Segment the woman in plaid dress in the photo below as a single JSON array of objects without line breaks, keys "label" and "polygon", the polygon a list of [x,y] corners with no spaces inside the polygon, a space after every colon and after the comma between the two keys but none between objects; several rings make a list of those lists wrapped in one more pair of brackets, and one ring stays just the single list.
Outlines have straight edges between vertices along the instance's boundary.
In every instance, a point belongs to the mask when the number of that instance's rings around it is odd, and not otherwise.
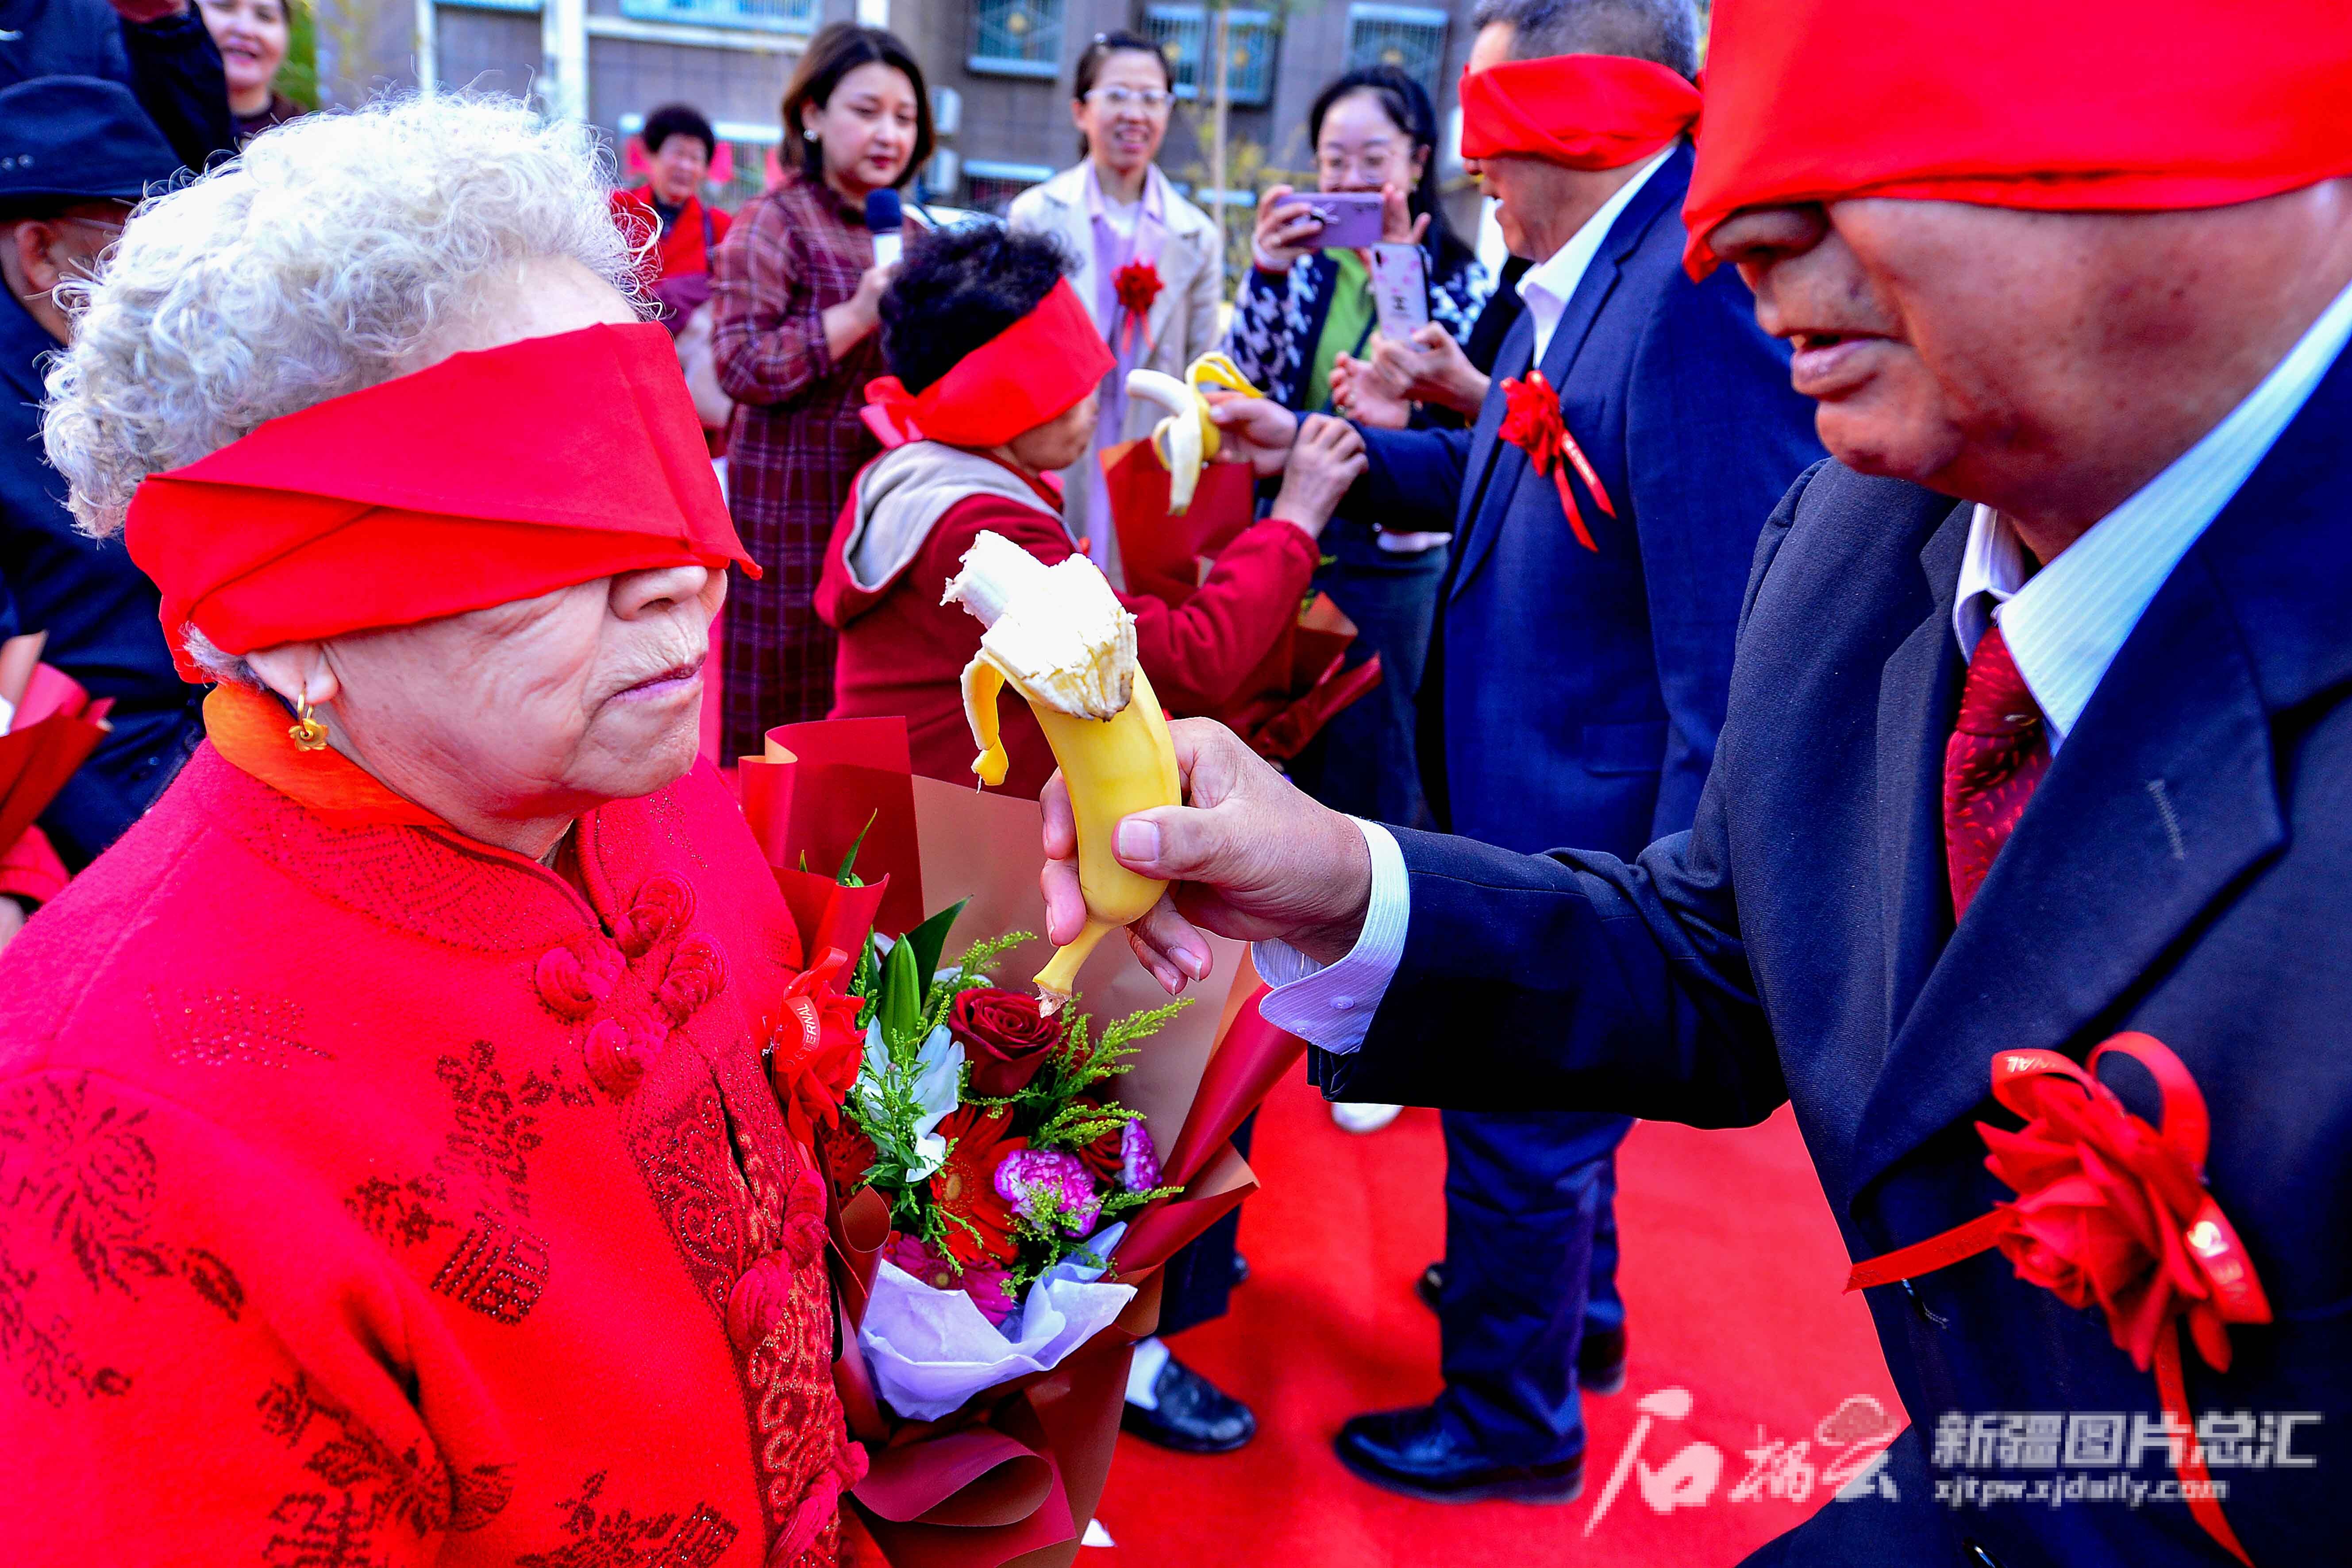
[{"label": "woman in plaid dress", "polygon": [[827,542],[856,471],[880,449],[859,418],[866,381],[886,374],[876,331],[878,302],[889,273],[877,265],[862,207],[869,192],[901,185],[929,153],[934,133],[920,70],[902,41],[883,29],[837,23],[813,37],[782,100],[782,124],[801,129],[800,163],[779,186],[745,204],[715,256],[713,354],[721,386],[738,404],[730,436],[729,484],[734,523],[765,575],[756,582],[731,571],[724,641],[721,757],[760,752],[766,729],[823,717],[834,700],[835,635],[811,609]]}]

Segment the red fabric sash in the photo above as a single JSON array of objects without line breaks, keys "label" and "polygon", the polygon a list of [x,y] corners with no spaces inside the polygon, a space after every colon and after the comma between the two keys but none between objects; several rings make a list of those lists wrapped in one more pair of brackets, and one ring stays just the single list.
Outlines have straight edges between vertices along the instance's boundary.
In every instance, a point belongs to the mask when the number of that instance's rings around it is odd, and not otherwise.
[{"label": "red fabric sash", "polygon": [[1699,116],[1701,99],[1698,89],[1673,70],[1651,61],[1605,55],[1570,55],[1507,62],[1475,73],[1465,70],[1459,88],[1463,116],[1461,153],[1466,159],[1523,154],[1573,169],[1601,170],[1622,167],[1651,155],[1687,132]]},{"label": "red fabric sash", "polygon": [[1064,279],[1049,291],[1032,312],[965,357],[919,395],[909,394],[896,375],[869,382],[863,418],[887,447],[923,439],[982,449],[1003,445],[1066,412],[1097,387],[1116,362],[1075,289]]},{"label": "red fabric sash", "polygon": [[2168,210],[2242,203],[2352,173],[2345,106],[2352,98],[2352,6],[2336,0],[2250,0],[2220,11],[2207,0],[1977,0],[1976,4],[1888,7],[1875,0],[1718,0],[1712,17],[1704,118],[1685,208],[1688,267],[1700,277],[1717,263],[1704,243],[1710,231],[1741,207],[1874,196],[1933,199],[2036,210]]},{"label": "red fabric sash", "polygon": [[[1853,1266],[1845,1289],[1864,1289],[1933,1271],[1998,1247],[2021,1279],[2049,1289],[2075,1309],[2096,1303],[2106,1312],[2115,1343],[2156,1377],[2162,1410],[2194,1433],[2181,1361],[2183,1331],[2215,1371],[2230,1366],[2229,1324],[2271,1322],[2272,1311],[2244,1247],[2202,1182],[2210,1121],[2201,1092],[2179,1058],[2153,1037],[2126,1032],[2100,1045],[2083,1066],[2046,1049],[2002,1052],[1992,1059],[1991,1092],[2026,1122],[2016,1133],[1978,1123],[1990,1152],[1986,1165],[2019,1196],[1963,1226]],[[2242,1563],[2252,1563],[2210,1492],[2209,1471],[2192,1436],[2176,1463],[2189,1509],[2209,1535]],[[2138,1061],[2156,1080],[2163,1100],[2161,1131],[2131,1114],[2094,1073],[2110,1052]]]},{"label": "red fabric sash", "polygon": [[179,633],[191,624],[227,654],[410,624],[530,597],[622,572],[693,563],[719,568],[732,560],[758,576],[732,526],[667,332],[652,324],[603,325],[456,355],[426,369],[278,417],[193,464],[143,480],[131,502],[125,537],[131,555],[162,590],[161,621],[185,679],[209,679],[187,659]]}]

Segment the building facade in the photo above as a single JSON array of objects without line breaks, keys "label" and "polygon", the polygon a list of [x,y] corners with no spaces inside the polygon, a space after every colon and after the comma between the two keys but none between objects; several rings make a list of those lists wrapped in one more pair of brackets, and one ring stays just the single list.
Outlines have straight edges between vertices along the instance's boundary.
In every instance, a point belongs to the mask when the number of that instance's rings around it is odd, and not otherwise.
[{"label": "building facade", "polygon": [[[1160,163],[1204,206],[1220,182],[1208,154],[1213,80],[1202,68],[1216,30],[1215,6],[1139,0],[409,0],[413,21],[403,38],[397,1],[322,0],[321,88],[331,101],[357,101],[382,85],[431,85],[513,93],[600,126],[624,150],[648,110],[671,100],[691,103],[709,117],[728,145],[721,197],[725,204],[760,189],[782,136],[778,103],[807,37],[822,25],[845,18],[889,26],[906,39],[927,72],[940,132],[938,153],[920,174],[919,192],[929,201],[1000,213],[1014,193],[1077,158],[1068,104],[1076,58],[1095,34],[1122,26],[1154,38],[1170,56],[1181,101]],[[1264,0],[1228,9],[1230,105],[1224,180],[1233,227],[1243,234],[1256,190],[1281,178],[1297,182],[1311,165],[1304,119],[1313,97],[1328,79],[1354,66],[1385,59],[1421,77],[1450,121],[1454,84],[1470,47],[1469,0],[1416,6],[1379,0]],[[1449,158],[1443,171],[1458,185],[1458,169]]]}]

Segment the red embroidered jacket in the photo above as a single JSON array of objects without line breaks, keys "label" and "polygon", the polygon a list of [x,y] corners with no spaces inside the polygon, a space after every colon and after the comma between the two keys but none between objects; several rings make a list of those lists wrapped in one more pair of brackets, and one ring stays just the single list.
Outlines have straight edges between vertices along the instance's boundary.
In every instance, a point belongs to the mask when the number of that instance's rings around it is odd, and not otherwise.
[{"label": "red embroidered jacket", "polygon": [[838,1555],[838,1492],[860,1469],[829,1376],[834,1312],[821,1268],[821,1192],[762,1079],[759,1045],[796,958],[784,909],[733,804],[708,767],[655,795],[595,810],[576,827],[582,895],[539,865],[429,826],[331,826],[205,745],[144,819],[26,926],[0,968],[0,1563],[349,1565],[642,1563],[829,1568]]}]

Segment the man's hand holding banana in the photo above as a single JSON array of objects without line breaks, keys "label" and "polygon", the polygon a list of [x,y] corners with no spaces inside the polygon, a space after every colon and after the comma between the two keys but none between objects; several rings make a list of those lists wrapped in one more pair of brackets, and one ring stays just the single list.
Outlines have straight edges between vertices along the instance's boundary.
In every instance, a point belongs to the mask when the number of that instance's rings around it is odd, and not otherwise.
[{"label": "man's hand holding banana", "polygon": [[[1133,813],[1118,822],[1111,848],[1119,865],[1141,876],[1171,883],[1157,903],[1126,929],[1136,955],[1172,995],[1210,972],[1209,950],[1201,931],[1245,941],[1281,939],[1318,962],[1331,963],[1351,949],[1362,926],[1370,890],[1370,859],[1361,830],[1350,819],[1313,801],[1223,726],[1209,720],[1186,720],[1168,726],[1185,803]],[[1043,792],[1047,936],[1057,944],[1076,941],[1087,922],[1074,814],[1062,774],[1056,772]]]}]

